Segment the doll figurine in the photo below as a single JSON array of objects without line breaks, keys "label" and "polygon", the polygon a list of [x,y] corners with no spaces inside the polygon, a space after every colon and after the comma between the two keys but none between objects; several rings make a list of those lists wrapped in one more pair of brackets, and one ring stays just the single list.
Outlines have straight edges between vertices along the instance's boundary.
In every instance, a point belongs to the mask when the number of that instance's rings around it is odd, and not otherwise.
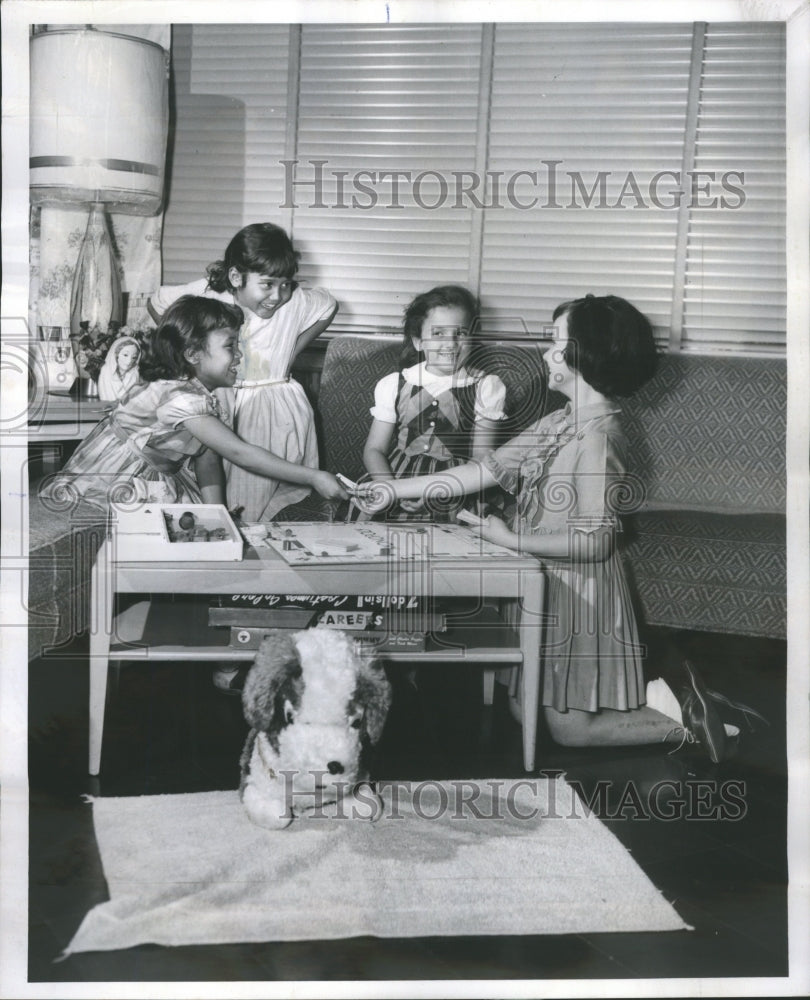
[{"label": "doll figurine", "polygon": [[108,352],[98,377],[98,392],[101,401],[115,402],[124,397],[131,388],[139,382],[138,362],[140,355],[140,346],[135,338],[124,336],[114,341]]}]

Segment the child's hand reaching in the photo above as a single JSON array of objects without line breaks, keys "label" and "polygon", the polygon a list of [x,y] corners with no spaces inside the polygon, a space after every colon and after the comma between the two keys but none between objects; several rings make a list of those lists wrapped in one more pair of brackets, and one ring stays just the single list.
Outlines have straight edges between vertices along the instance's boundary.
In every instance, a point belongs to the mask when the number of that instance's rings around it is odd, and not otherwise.
[{"label": "child's hand reaching", "polygon": [[325,499],[330,500],[344,500],[350,496],[335,476],[328,472],[321,470],[315,470],[311,480],[312,487]]},{"label": "child's hand reaching", "polygon": [[472,530],[477,530],[485,540],[512,549],[518,549],[520,545],[520,536],[509,529],[503,520],[491,514],[479,525],[474,526]]},{"label": "child's hand reaching", "polygon": [[377,480],[359,484],[353,496],[354,501],[363,513],[370,515],[376,514],[386,510],[395,504],[397,499],[393,482]]}]

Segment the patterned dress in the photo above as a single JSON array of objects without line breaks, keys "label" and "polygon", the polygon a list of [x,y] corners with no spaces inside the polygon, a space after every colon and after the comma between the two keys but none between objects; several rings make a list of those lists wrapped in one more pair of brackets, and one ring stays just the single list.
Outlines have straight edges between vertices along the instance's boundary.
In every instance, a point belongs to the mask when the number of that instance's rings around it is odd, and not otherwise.
[{"label": "patterned dress", "polygon": [[475,421],[479,419],[498,421],[504,419],[505,388],[498,376],[462,369],[450,376],[435,376],[425,370],[425,364],[421,363],[398,373],[393,373],[379,382],[375,390],[375,406],[370,410],[375,419],[396,424],[396,437],[388,460],[396,478],[416,476],[441,471],[463,463],[469,458]]},{"label": "patterned dress", "polygon": [[229,417],[218,400],[196,379],[162,380],[138,385],[102,420],[79,446],[62,471],[42,483],[40,496],[61,503],[78,497],[104,509],[111,502],[125,503],[137,500],[170,503],[201,502],[201,494],[193,473],[188,467],[189,460],[202,454],[206,447],[185,428],[185,420],[200,416],[214,416],[228,423]]},{"label": "patterned dress", "polygon": [[626,472],[625,442],[618,419],[619,408],[608,401],[574,410],[569,406],[545,417],[487,457],[482,462],[505,490],[518,497],[513,530],[522,534],[572,532],[573,561],[546,560],[547,592],[543,648],[543,704],[562,712],[570,708],[594,712],[602,708],[625,710],[637,708],[645,701],[641,648],[628,584],[618,549],[600,560],[576,559],[577,548],[601,544],[594,530],[607,525],[619,530],[618,508],[631,509],[632,492]]},{"label": "patterned dress", "polygon": [[[259,446],[290,462],[315,469],[320,466],[313,411],[302,386],[289,376],[298,336],[307,328],[331,315],[336,305],[335,299],[324,289],[303,289],[295,288],[290,300],[269,319],[263,319],[245,309],[245,323],[240,333],[239,346],[242,353],[236,388],[217,390],[217,395],[233,414],[233,430],[246,441]],[[228,506],[244,508],[243,519],[250,521],[270,521],[285,507],[306,497],[310,491],[308,487],[258,476],[225,462]],[[163,286],[152,298],[153,308],[160,314],[183,294],[199,295],[234,304],[231,292],[221,293],[209,289],[205,278],[183,286]]]},{"label": "patterned dress", "polygon": [[[432,474],[464,463],[469,459],[475,422],[481,418],[496,421],[504,419],[505,386],[496,375],[462,369],[450,375],[436,375],[426,371],[424,362],[398,373],[392,373],[378,383],[375,392],[375,405],[370,412],[376,419],[396,425],[396,435],[388,458],[394,477],[401,478]],[[454,512],[465,504],[463,498],[448,500],[440,492],[426,498],[426,511],[417,513],[411,510],[395,515],[388,513],[385,519],[419,520],[454,520]]]}]

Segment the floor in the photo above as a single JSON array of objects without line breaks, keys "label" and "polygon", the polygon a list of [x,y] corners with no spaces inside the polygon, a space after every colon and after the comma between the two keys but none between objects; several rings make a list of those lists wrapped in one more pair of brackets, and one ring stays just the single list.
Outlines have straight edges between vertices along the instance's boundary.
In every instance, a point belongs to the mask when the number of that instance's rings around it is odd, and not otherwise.
[{"label": "floor", "polygon": [[[561,769],[590,796],[599,781],[607,781],[608,797],[598,808],[607,824],[693,930],[689,932],[383,940],[374,939],[170,948],[145,946],[114,953],[85,953],[54,963],[89,908],[107,898],[91,824],[91,813],[80,794],[129,795],[236,788],[239,752],[246,732],[238,700],[214,691],[208,666],[134,663],[123,668],[109,703],[101,779],[94,784],[86,776],[87,661],[82,639],[58,658],[37,660],[30,668],[30,889],[29,978],[31,982],[556,979],[787,976],[786,852],[785,643],[771,640],[681,633],[676,638],[701,669],[709,685],[751,705],[767,717],[771,725],[743,734],[736,756],[716,766],[690,748],[669,756],[662,748],[581,750],[556,747],[541,731],[538,758],[542,769]],[[392,674],[396,697],[375,765],[378,778],[522,777],[520,729],[508,711],[504,688],[497,684],[495,706],[483,708],[477,669],[421,670],[414,688],[402,671]],[[674,819],[639,810],[638,799],[627,797],[628,781],[641,795],[662,780],[672,781]],[[671,636],[651,629],[651,670]],[[726,818],[700,818],[722,799],[729,805]],[[686,815],[677,818],[677,800],[687,802]]]}]

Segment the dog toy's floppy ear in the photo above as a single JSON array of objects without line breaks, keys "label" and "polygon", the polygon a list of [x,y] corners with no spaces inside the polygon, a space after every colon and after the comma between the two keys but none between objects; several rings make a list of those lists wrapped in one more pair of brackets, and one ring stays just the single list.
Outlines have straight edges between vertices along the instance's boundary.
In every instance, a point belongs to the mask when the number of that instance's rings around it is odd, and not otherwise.
[{"label": "dog toy's floppy ear", "polygon": [[361,655],[361,667],[358,673],[354,698],[355,703],[364,708],[364,725],[370,742],[375,745],[381,737],[391,702],[391,685],[381,664],[367,653]]},{"label": "dog toy's floppy ear", "polygon": [[297,649],[289,632],[279,630],[266,634],[259,648],[253,665],[246,676],[242,697],[245,719],[252,728],[262,730],[268,727],[273,717],[277,696],[288,681],[301,675],[302,669]]}]

